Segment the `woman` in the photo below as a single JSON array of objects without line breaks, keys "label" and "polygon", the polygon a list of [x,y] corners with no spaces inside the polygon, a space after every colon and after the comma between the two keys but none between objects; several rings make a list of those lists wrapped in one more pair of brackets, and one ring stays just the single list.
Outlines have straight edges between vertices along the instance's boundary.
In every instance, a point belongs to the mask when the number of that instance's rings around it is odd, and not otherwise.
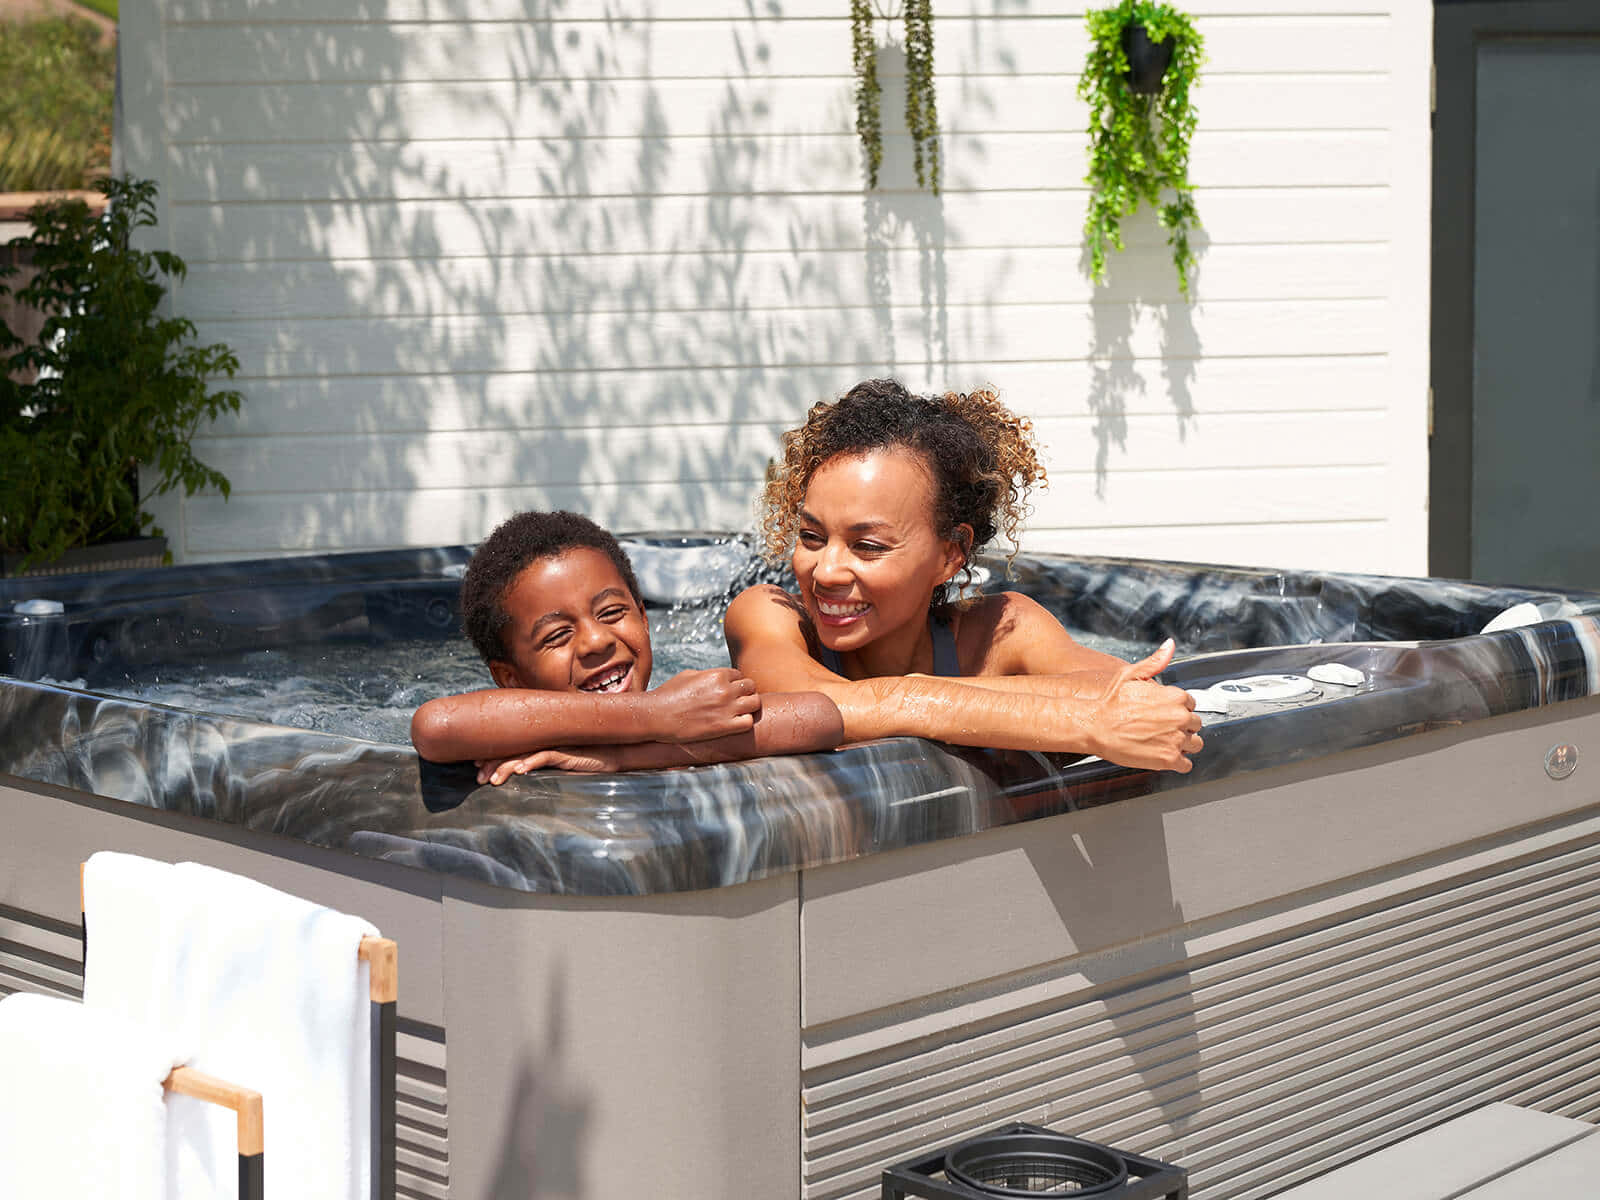
[{"label": "woman", "polygon": [[819,691],[838,705],[847,741],[911,734],[963,745],[1093,754],[1125,766],[1187,772],[1202,743],[1192,699],[1183,690],[1152,682],[1174,655],[1171,641],[1133,665],[1079,645],[1043,607],[1011,592],[948,602],[949,584],[966,580],[973,557],[1002,530],[1014,545],[1028,487],[1044,480],[1027,423],[1011,414],[991,391],[917,398],[892,379],[860,383],[836,403],[815,405],[802,426],[784,435],[785,458],[767,485],[764,527],[772,556],[791,551],[798,596],[769,585],[746,589],[729,608],[724,626],[734,664],[763,691]]}]

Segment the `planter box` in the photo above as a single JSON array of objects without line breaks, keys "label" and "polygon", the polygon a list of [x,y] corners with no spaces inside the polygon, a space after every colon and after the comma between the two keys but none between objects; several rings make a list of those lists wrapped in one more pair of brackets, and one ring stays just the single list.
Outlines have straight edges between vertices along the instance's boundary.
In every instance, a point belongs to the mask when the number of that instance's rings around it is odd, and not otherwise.
[{"label": "planter box", "polygon": [[0,555],[0,577],[49,576],[162,566],[167,550],[166,537],[149,537],[101,544],[94,546],[73,548],[54,561],[37,565],[25,571],[19,569],[24,556],[19,554]]},{"label": "planter box", "polygon": [[107,198],[97,190],[59,190],[55,191],[13,192],[0,192],[0,222],[21,224],[23,232],[27,232],[31,225],[28,220],[28,213],[34,206],[45,201],[63,199],[81,199],[96,213],[103,212]]}]

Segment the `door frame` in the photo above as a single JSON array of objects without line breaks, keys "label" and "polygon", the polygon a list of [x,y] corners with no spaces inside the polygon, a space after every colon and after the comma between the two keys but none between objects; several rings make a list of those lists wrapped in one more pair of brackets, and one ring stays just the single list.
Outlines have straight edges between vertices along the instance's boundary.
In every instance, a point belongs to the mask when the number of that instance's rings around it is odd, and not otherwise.
[{"label": "door frame", "polygon": [[1467,579],[1471,571],[1472,465],[1476,87],[1476,51],[1480,41],[1523,36],[1600,37],[1600,4],[1595,0],[1434,0],[1434,112],[1433,116],[1429,461],[1429,574]]}]

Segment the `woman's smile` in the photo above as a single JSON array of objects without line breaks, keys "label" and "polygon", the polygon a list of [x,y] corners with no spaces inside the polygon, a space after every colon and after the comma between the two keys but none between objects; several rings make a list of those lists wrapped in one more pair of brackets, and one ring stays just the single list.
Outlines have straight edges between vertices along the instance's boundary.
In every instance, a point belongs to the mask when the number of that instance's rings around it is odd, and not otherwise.
[{"label": "woman's smile", "polygon": [[817,617],[824,623],[838,627],[848,626],[862,618],[871,608],[871,604],[833,601],[819,595],[816,598]]}]

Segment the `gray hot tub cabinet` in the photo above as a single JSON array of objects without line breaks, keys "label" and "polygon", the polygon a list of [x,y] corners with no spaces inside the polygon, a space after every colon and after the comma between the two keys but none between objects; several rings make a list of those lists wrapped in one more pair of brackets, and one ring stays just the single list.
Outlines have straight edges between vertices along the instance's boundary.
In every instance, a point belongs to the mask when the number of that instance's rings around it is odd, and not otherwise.
[{"label": "gray hot tub cabinet", "polygon": [[1600,778],[1590,760],[1559,781],[1543,769],[1552,745],[1600,755],[1600,700],[1586,698],[957,837],[710,889],[635,896],[545,896],[355,855],[258,830],[128,803],[7,774],[0,782],[0,987],[73,993],[79,986],[77,863],[101,847],[209,863],[368,917],[401,945],[400,1195],[458,1197],[863,1197],[875,1195],[879,1170],[923,1148],[1014,1119],[1046,1124],[1188,1166],[1196,1197],[1261,1197],[1493,1099],[1593,1120],[1600,1103]]}]

